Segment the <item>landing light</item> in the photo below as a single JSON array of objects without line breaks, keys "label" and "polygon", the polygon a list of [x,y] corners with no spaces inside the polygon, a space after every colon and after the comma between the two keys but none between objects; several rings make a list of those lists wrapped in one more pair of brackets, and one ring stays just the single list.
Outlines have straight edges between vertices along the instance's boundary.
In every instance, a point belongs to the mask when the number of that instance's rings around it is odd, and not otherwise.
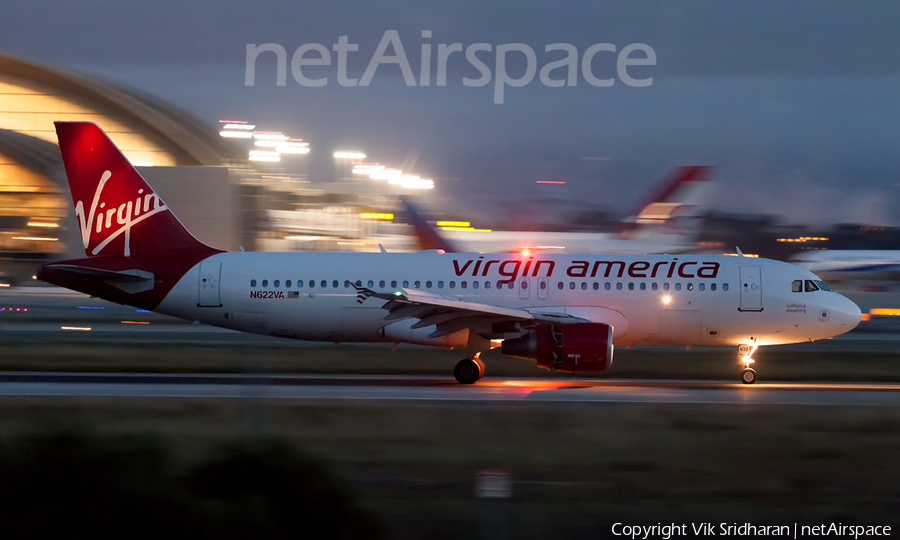
[{"label": "landing light", "polygon": [[662,302],[665,304],[669,304],[671,301],[671,297],[668,295],[666,295],[662,297]]},{"label": "landing light", "polygon": [[529,249],[525,248],[521,250],[521,254],[525,256],[529,255],[530,251]]}]

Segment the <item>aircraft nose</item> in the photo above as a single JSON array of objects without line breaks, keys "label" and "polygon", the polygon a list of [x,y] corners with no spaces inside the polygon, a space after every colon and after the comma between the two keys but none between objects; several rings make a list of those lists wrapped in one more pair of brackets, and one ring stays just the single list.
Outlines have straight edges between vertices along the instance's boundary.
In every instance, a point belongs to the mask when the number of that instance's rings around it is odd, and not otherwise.
[{"label": "aircraft nose", "polygon": [[853,301],[841,295],[837,294],[832,306],[832,320],[837,326],[840,333],[845,333],[854,329],[861,322],[861,310]]}]

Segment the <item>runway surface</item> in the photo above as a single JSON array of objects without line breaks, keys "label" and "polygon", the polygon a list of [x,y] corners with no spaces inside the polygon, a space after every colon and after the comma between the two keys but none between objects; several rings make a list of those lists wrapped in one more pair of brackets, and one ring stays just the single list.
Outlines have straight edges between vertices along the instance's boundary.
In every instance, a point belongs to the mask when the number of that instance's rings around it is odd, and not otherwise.
[{"label": "runway surface", "polygon": [[597,403],[793,405],[836,406],[900,406],[900,384],[830,383],[793,383],[783,382],[761,383],[752,386],[714,381],[643,380],[565,381],[524,379],[485,379],[474,385],[460,385],[445,377],[276,375],[264,376],[190,374],[149,374],[0,372],[0,396],[60,396],[235,399],[242,398],[292,400],[352,400],[494,402],[564,402]]}]

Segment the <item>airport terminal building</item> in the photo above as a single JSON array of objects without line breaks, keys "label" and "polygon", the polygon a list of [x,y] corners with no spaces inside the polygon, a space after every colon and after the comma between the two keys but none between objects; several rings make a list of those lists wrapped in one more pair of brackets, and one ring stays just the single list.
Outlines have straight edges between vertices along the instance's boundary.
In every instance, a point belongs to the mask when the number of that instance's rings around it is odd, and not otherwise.
[{"label": "airport terminal building", "polygon": [[331,250],[376,249],[379,242],[390,244],[395,250],[412,247],[401,224],[361,218],[360,213],[380,211],[397,203],[386,198],[362,195],[337,183],[314,184],[302,177],[287,175],[275,167],[251,163],[238,144],[221,136],[216,128],[163,101],[119,85],[16,58],[0,55],[0,283],[15,283],[30,279],[38,265],[52,259],[82,257],[83,253],[52,122],[60,120],[92,121],[103,129],[198,239],[222,249],[272,250],[325,249]]}]

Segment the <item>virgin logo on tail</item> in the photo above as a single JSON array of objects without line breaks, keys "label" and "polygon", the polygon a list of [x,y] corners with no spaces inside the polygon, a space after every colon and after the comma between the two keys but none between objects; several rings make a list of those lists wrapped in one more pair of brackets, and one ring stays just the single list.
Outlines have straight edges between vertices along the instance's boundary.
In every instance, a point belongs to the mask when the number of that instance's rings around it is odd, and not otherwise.
[{"label": "virgin logo on tail", "polygon": [[156,214],[170,210],[153,191],[145,194],[143,189],[139,189],[135,195],[134,199],[106,209],[106,202],[99,202],[104,188],[112,177],[111,171],[107,170],[102,173],[92,200],[89,214],[85,216],[84,205],[83,201],[76,201],[75,212],[78,220],[84,248],[88,250],[93,235],[107,234],[91,251],[91,255],[96,255],[115,239],[124,233],[124,257],[130,256],[130,248],[131,230],[134,225]]}]

